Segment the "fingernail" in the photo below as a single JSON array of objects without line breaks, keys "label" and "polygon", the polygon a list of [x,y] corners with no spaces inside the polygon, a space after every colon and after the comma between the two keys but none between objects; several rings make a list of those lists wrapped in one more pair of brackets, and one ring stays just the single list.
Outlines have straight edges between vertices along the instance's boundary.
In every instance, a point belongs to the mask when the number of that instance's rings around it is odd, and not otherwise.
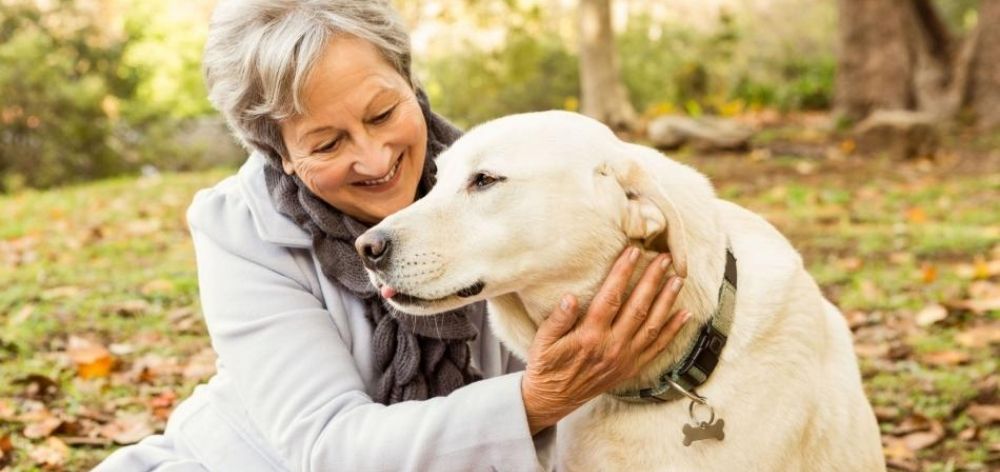
[{"label": "fingernail", "polygon": [[679,292],[683,284],[683,279],[680,277],[674,277],[674,278],[671,282],[671,287],[669,288],[675,292]]},{"label": "fingernail", "polygon": [[634,262],[638,259],[640,252],[638,248],[636,247],[631,247],[629,250],[628,258],[629,256],[630,261]]},{"label": "fingernail", "polygon": [[570,308],[571,303],[571,299],[569,295],[565,295],[561,300],[560,303],[560,307],[564,312],[568,312]]},{"label": "fingernail", "polygon": [[661,259],[660,264],[661,269],[666,270],[669,266],[671,262],[671,258],[669,254],[664,254]]}]

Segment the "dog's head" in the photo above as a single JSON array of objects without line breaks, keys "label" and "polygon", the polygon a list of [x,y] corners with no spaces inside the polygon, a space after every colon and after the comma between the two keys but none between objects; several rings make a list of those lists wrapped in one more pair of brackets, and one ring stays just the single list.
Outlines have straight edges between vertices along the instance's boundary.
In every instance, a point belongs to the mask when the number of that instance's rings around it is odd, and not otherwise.
[{"label": "dog's head", "polygon": [[[438,158],[438,183],[427,196],[388,218],[358,238],[356,245],[371,279],[393,306],[405,312],[421,315],[447,311],[472,302],[559,283],[564,288],[571,278],[587,278],[598,283],[625,244],[632,241],[654,250],[672,252],[675,271],[685,276],[687,265],[684,223],[663,179],[675,169],[682,179],[699,173],[667,159],[650,149],[622,142],[603,124],[581,115],[565,112],[540,112],[504,117],[472,129]],[[681,199],[695,198],[682,192]]]}]

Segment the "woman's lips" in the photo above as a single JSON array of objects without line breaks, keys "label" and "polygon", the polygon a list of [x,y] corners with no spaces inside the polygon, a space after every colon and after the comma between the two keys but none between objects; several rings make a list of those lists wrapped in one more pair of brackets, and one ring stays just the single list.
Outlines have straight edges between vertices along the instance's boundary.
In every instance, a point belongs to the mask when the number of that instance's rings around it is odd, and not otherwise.
[{"label": "woman's lips", "polygon": [[354,183],[353,185],[363,190],[375,193],[379,193],[387,191],[393,188],[400,180],[400,176],[402,172],[402,162],[405,157],[405,152],[397,158],[396,162],[387,175],[377,179],[373,179]]}]

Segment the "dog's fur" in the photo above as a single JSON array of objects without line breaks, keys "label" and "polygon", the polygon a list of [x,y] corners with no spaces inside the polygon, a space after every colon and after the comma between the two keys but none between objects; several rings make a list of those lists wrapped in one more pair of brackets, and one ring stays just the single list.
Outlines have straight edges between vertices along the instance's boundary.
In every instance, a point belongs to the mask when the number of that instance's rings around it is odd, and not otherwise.
[{"label": "dog's fur", "polygon": [[[708,398],[725,425],[725,441],[704,440],[685,448],[681,428],[689,422],[688,400],[654,404],[626,403],[606,395],[594,399],[558,425],[559,471],[884,471],[878,426],[862,388],[849,330],[839,311],[824,297],[789,242],[764,219],[735,204],[718,199],[709,181],[694,169],[671,160],[652,149],[620,141],[609,129],[594,120],[566,112],[542,112],[501,118],[473,129],[439,157],[438,184],[426,197],[372,228],[392,239],[386,268],[368,272],[375,284],[430,301],[401,304],[398,297],[390,300],[400,311],[429,315],[482,299],[488,300],[491,325],[512,352],[524,359],[540,322],[554,310],[562,294],[573,293],[587,306],[625,244],[644,246],[642,265],[648,264],[657,252],[671,251],[674,271],[687,277],[674,309],[688,308],[694,315],[672,344],[639,375],[616,388],[646,386],[665,368],[679,360],[713,312],[723,274],[727,239],[738,261],[739,282],[734,323],[718,367],[698,392]],[[485,285],[477,296],[463,298],[455,293],[480,281]],[[479,172],[502,179],[480,189],[474,183]]]}]

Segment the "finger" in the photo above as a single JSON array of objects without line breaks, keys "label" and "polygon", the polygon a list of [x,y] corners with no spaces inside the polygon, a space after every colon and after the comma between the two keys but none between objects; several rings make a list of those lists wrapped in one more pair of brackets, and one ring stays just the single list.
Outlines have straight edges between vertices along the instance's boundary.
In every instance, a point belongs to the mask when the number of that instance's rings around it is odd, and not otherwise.
[{"label": "finger", "polygon": [[625,305],[613,322],[612,328],[620,339],[632,339],[639,327],[645,323],[652,312],[652,308],[656,298],[661,292],[661,285],[671,260],[669,255],[660,254],[646,268],[641,278],[632,291]]},{"label": "finger", "polygon": [[595,296],[589,307],[586,318],[586,322],[598,324],[602,326],[610,326],[611,322],[622,306],[629,281],[634,271],[640,252],[637,247],[628,247],[621,254]]},{"label": "finger", "polygon": [[536,340],[542,343],[542,345],[550,345],[573,329],[578,318],[578,308],[576,298],[571,295],[564,295],[561,300],[559,305],[550,316],[541,323],[536,334]]},{"label": "finger", "polygon": [[647,346],[639,357],[638,365],[644,366],[651,361],[663,351],[675,338],[677,334],[690,320],[692,315],[688,310],[681,310],[672,316],[665,327],[661,330],[657,339],[653,342],[651,346]]},{"label": "finger", "polygon": [[641,327],[637,328],[637,332],[633,335],[633,339],[638,343],[640,348],[653,344],[660,336],[661,331],[670,318],[670,314],[673,310],[673,307],[685,280],[677,275],[667,281],[659,292],[655,301],[652,306],[647,320]]}]

